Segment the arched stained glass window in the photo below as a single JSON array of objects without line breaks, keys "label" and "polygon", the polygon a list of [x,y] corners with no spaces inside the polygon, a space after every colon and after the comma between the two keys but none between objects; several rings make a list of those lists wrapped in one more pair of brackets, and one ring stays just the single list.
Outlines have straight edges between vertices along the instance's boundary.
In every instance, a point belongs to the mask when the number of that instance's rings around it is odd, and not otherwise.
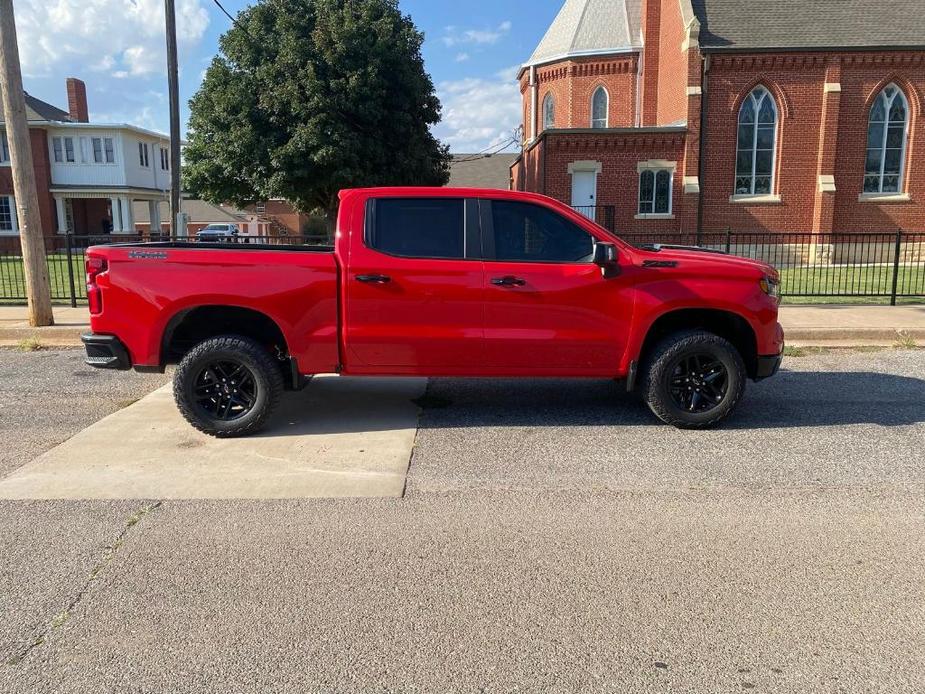
[{"label": "arched stained glass window", "polygon": [[554,128],[555,122],[555,101],[552,93],[547,93],[543,101],[543,129],[550,129]]},{"label": "arched stained glass window", "polygon": [[609,98],[606,90],[603,86],[599,86],[593,93],[591,105],[591,128],[608,128],[608,114]]},{"label": "arched stained glass window", "polygon": [[882,90],[872,104],[869,116],[868,137],[863,192],[868,193],[878,193],[899,192],[901,188],[906,145],[909,107],[904,94],[895,84],[890,84]]},{"label": "arched stained glass window", "polygon": [[773,98],[766,88],[758,86],[744,100],[739,110],[736,161],[735,195],[762,195],[771,194],[773,190],[777,124],[777,108]]}]

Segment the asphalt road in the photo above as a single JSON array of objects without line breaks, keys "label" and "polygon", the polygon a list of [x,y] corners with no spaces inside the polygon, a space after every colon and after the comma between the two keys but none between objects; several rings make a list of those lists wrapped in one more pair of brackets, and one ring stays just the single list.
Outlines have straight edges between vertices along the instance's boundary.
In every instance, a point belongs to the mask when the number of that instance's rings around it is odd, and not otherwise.
[{"label": "asphalt road", "polygon": [[[890,692],[925,692],[925,351],[822,355],[790,360],[780,377],[750,387],[740,415],[720,432],[682,432],[656,425],[643,407],[606,382],[433,381],[427,392],[405,499],[283,502],[0,502],[0,692],[222,692],[363,691]],[[13,393],[78,370],[75,352],[10,367],[0,352],[0,412],[5,419]],[[59,401],[46,397],[25,400],[19,422],[54,422]],[[37,444],[4,425],[4,456],[34,456]],[[96,397],[114,405],[102,383]]]}]

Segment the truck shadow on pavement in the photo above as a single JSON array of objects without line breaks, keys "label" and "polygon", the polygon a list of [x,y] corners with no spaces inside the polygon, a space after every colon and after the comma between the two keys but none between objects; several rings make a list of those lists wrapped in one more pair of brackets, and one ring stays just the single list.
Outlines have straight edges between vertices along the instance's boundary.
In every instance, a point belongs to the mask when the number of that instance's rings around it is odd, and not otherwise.
[{"label": "truck shadow on pavement", "polygon": [[[578,427],[663,426],[635,393],[627,393],[623,382],[598,379],[487,379],[433,378],[414,395],[404,379],[332,379],[319,389],[314,383],[304,392],[287,394],[283,405],[259,437],[369,433],[411,427],[425,428],[530,427]],[[742,403],[721,428],[735,430],[838,426],[856,424],[888,426],[912,425],[925,422],[925,380],[874,371],[836,372],[783,371],[775,377],[758,383],[749,382]],[[421,407],[421,415],[415,423],[413,406]]]},{"label": "truck shadow on pavement", "polygon": [[[423,407],[422,428],[496,426],[662,426],[637,395],[625,392],[624,383],[596,380],[432,379],[425,395],[417,403]],[[745,395],[736,412],[721,427],[729,429],[748,429],[835,426],[855,424],[872,424],[884,426],[914,425],[925,421],[925,380],[878,372],[808,372],[783,370],[776,377],[757,383],[748,382]]]}]

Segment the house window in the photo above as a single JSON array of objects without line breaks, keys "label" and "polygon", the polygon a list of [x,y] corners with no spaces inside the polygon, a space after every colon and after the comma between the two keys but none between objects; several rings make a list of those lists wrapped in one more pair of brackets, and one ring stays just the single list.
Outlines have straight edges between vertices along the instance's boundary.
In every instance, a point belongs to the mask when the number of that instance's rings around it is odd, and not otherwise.
[{"label": "house window", "polygon": [[139,162],[141,167],[148,168],[149,166],[149,147],[147,143],[139,142],[138,146],[139,154]]},{"label": "house window", "polygon": [[255,212],[258,214],[265,214],[266,212],[266,203],[264,202],[259,202],[255,204]]},{"label": "house window", "polygon": [[544,129],[552,129],[555,124],[555,104],[553,95],[548,92],[543,101],[543,125]]},{"label": "house window", "polygon": [[758,86],[744,100],[739,112],[738,125],[735,190],[735,195],[764,195],[771,194],[773,190],[777,121],[777,109],[772,97],[766,88]]},{"label": "house window", "polygon": [[6,133],[2,132],[0,135],[0,163],[9,163],[10,159],[8,139]]},{"label": "house window", "polygon": [[869,117],[867,152],[863,192],[868,193],[882,193],[899,192],[901,188],[907,136],[908,114],[909,109],[903,92],[894,84],[890,84],[880,92],[871,107]]},{"label": "house window", "polygon": [[53,137],[53,144],[54,161],[59,164],[64,162],[71,163],[75,163],[75,155],[74,142],[72,137]]},{"label": "house window", "polygon": [[160,152],[160,165],[162,170],[167,171],[169,170],[169,151],[164,147],[159,148]]},{"label": "house window", "polygon": [[609,98],[606,90],[603,86],[599,86],[595,91],[592,97],[591,110],[591,128],[608,128],[608,106]]},{"label": "house window", "polygon": [[112,138],[104,138],[104,154],[106,163],[114,163],[114,144]]},{"label": "house window", "polygon": [[14,197],[10,196],[0,196],[0,233],[16,233],[18,230]]},{"label": "house window", "polygon": [[668,167],[656,168],[646,168],[641,166],[639,174],[639,196],[638,215],[670,215],[672,210],[672,197],[673,169]]},{"label": "house window", "polygon": [[92,142],[93,158],[94,163],[103,163],[103,147],[101,138],[92,138]]}]

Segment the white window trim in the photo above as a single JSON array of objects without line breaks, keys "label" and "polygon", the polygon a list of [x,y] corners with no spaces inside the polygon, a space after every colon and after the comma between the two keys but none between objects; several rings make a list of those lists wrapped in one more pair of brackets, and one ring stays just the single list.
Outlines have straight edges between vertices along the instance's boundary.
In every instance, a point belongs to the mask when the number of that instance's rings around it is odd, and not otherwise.
[{"label": "white window trim", "polygon": [[[3,160],[2,147],[2,143],[0,143],[0,167],[11,167],[11,161],[10,156]],[[2,136],[7,139],[7,150],[9,154],[8,136],[6,134],[6,130],[2,131]]]},{"label": "white window trim", "polygon": [[[66,135],[55,135],[50,138],[49,144],[50,150],[50,160],[53,165],[60,166],[80,166],[79,155],[79,137],[76,143],[74,136]],[[55,160],[54,143],[55,139],[61,139],[61,153],[62,157],[61,161]],[[66,141],[70,140],[72,144],[72,149],[74,156],[74,161],[67,161],[67,152]]]},{"label": "white window trim", "polygon": [[871,203],[894,203],[911,202],[912,198],[910,194],[905,192],[896,192],[876,193],[873,192],[869,193],[861,193],[858,197],[858,202]]},{"label": "white window trim", "polygon": [[[590,107],[590,127],[593,129],[605,129],[609,127],[609,111],[610,99],[609,92],[604,85],[600,85],[592,91]],[[603,126],[595,126],[594,109],[594,102],[597,94],[603,90],[605,97],[605,114]]]},{"label": "white window trim", "polygon": [[[677,168],[677,162],[665,160],[648,160],[637,163],[637,187],[636,204],[637,214],[633,217],[640,220],[651,219],[674,219],[673,209],[674,181]],[[639,193],[641,186],[641,176],[643,172],[649,171],[653,172],[653,176],[657,177],[658,172],[667,170],[669,174],[669,183],[668,208],[667,212],[660,212],[642,213],[638,211],[640,202]],[[653,194],[652,205],[655,210],[656,183],[653,179]]]},{"label": "white window trim", "polygon": [[762,204],[780,204],[782,201],[781,196],[777,194],[761,194],[757,195],[747,194],[739,194],[729,196],[729,203],[735,203],[755,205]]},{"label": "white window trim", "polygon": [[11,217],[12,229],[8,230],[0,229],[0,236],[19,236],[18,213],[15,203],[15,197],[12,195],[3,195],[2,197],[7,199],[9,203],[11,211]]},{"label": "white window trim", "polygon": [[[90,143],[89,150],[89,158],[88,163],[97,166],[117,166],[116,155],[115,138],[101,135],[94,135],[89,138]],[[93,143],[95,139],[100,141],[101,162],[96,162],[95,157],[94,148]],[[110,162],[106,160],[106,140],[112,142],[112,149],[113,161]]]},{"label": "white window trim", "polygon": [[733,191],[736,190],[735,180],[739,178],[737,170],[737,161],[739,149],[738,135],[740,111],[746,103],[750,103],[754,111],[755,116],[751,149],[752,160],[751,175],[751,190],[754,191],[756,173],[758,126],[758,109],[754,104],[753,96],[756,90],[761,89],[765,91],[774,111],[774,132],[771,151],[772,157],[770,188],[771,194],[759,193],[734,193],[730,198],[730,202],[737,202],[746,198],[750,198],[757,202],[771,202],[765,198],[777,197],[776,202],[780,202],[779,196],[776,196],[776,189],[777,179],[776,174],[778,162],[777,150],[778,142],[778,133],[780,126],[780,113],[775,98],[768,88],[762,85],[758,85],[751,90],[743,101],[736,115],[736,141]]},{"label": "white window trim", "polygon": [[[863,192],[864,179],[868,176],[866,172],[866,158],[868,149],[870,149],[869,132],[868,132],[865,150],[865,163],[862,181],[862,196],[885,196],[894,197],[902,195],[905,189],[905,175],[907,147],[909,137],[910,115],[909,103],[902,89],[892,82],[879,91],[868,112],[868,130],[870,125],[870,113],[884,94],[885,90],[891,87],[896,90],[896,94],[887,105],[880,147],[881,156],[878,186],[878,191]],[[884,172],[886,157],[886,145],[889,129],[889,109],[896,97],[903,101],[905,116],[898,178],[897,191],[883,191]]]}]

